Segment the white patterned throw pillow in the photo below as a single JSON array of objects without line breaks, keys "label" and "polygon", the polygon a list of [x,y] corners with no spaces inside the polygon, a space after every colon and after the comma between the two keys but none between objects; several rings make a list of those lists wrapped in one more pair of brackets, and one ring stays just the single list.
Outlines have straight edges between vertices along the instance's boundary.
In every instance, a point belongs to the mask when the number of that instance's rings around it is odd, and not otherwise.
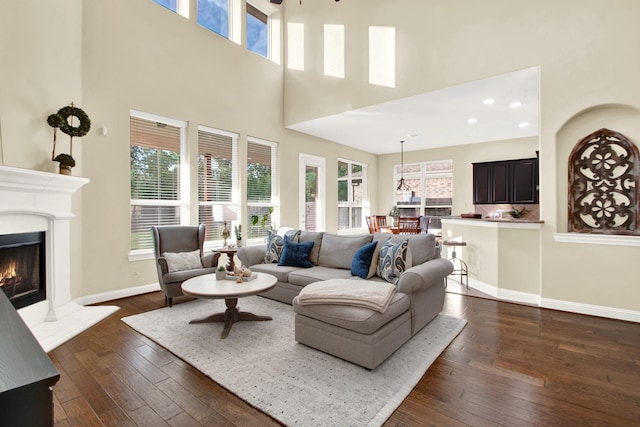
[{"label": "white patterned throw pillow", "polygon": [[377,269],[377,275],[390,283],[396,284],[402,273],[406,270],[411,267],[411,258],[408,246],[408,240],[397,243],[395,243],[390,239],[385,241],[380,250]]},{"label": "white patterned throw pillow", "polygon": [[284,236],[289,237],[293,242],[298,243],[299,238],[301,231],[299,230],[281,227],[278,231],[275,232],[271,230],[268,231],[267,247],[264,259],[264,263],[278,263],[280,259],[284,246]]}]

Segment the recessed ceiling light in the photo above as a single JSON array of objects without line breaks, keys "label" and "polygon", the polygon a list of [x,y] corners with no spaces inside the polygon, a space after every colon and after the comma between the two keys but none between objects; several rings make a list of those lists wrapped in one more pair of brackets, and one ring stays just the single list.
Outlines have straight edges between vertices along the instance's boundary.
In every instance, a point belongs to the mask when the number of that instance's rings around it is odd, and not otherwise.
[{"label": "recessed ceiling light", "polygon": [[518,125],[519,127],[524,128],[529,126],[529,123],[527,122],[520,122]]},{"label": "recessed ceiling light", "polygon": [[487,98],[489,99],[485,99],[483,102],[484,105],[490,105],[495,103],[495,99],[491,98]]},{"label": "recessed ceiling light", "polygon": [[471,119],[470,117],[467,121],[468,124],[473,124],[477,122],[478,121],[477,118],[473,117]]},{"label": "recessed ceiling light", "polygon": [[514,109],[519,107],[523,104],[519,101],[513,101],[509,106],[510,108],[514,108]]}]

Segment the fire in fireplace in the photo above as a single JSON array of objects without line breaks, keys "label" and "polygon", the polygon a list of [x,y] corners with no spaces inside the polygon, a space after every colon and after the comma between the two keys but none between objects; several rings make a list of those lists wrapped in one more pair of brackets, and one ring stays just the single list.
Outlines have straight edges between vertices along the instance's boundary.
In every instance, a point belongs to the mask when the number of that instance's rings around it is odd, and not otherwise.
[{"label": "fire in fireplace", "polygon": [[12,234],[0,236],[0,286],[16,309],[24,307],[46,299],[45,241],[45,232],[33,232],[29,233]]}]

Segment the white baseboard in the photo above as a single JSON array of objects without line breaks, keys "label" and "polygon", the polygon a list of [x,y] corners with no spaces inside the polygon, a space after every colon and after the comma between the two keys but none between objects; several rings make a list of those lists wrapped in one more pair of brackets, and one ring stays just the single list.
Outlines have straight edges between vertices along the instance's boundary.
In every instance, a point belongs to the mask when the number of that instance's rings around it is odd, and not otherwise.
[{"label": "white baseboard", "polygon": [[640,323],[640,311],[635,311],[626,309],[616,308],[586,304],[568,301],[558,300],[546,298],[542,298],[540,306],[546,308],[583,314],[628,321]]},{"label": "white baseboard", "polygon": [[490,284],[471,278],[469,278],[469,286],[477,290],[487,294],[499,300],[537,306],[545,308],[575,313],[628,321],[636,322],[640,323],[640,311],[636,311],[612,307],[600,306],[570,301],[559,300],[547,298],[541,298],[539,295],[506,289],[502,289]]},{"label": "white baseboard", "polygon": [[158,283],[153,283],[151,284],[128,288],[96,294],[81,297],[75,300],[76,303],[82,305],[94,304],[142,294],[160,290],[160,287]]}]

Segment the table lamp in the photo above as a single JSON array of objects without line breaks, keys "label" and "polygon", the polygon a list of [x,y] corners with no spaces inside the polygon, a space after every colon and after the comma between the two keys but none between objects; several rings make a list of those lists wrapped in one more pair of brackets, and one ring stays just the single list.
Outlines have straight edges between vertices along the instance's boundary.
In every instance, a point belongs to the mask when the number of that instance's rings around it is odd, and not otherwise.
[{"label": "table lamp", "polygon": [[227,240],[230,236],[231,232],[227,226],[229,222],[237,220],[237,207],[233,205],[223,205],[212,205],[212,215],[214,221],[223,221],[223,229],[221,235],[224,240],[223,247],[227,247]]}]

